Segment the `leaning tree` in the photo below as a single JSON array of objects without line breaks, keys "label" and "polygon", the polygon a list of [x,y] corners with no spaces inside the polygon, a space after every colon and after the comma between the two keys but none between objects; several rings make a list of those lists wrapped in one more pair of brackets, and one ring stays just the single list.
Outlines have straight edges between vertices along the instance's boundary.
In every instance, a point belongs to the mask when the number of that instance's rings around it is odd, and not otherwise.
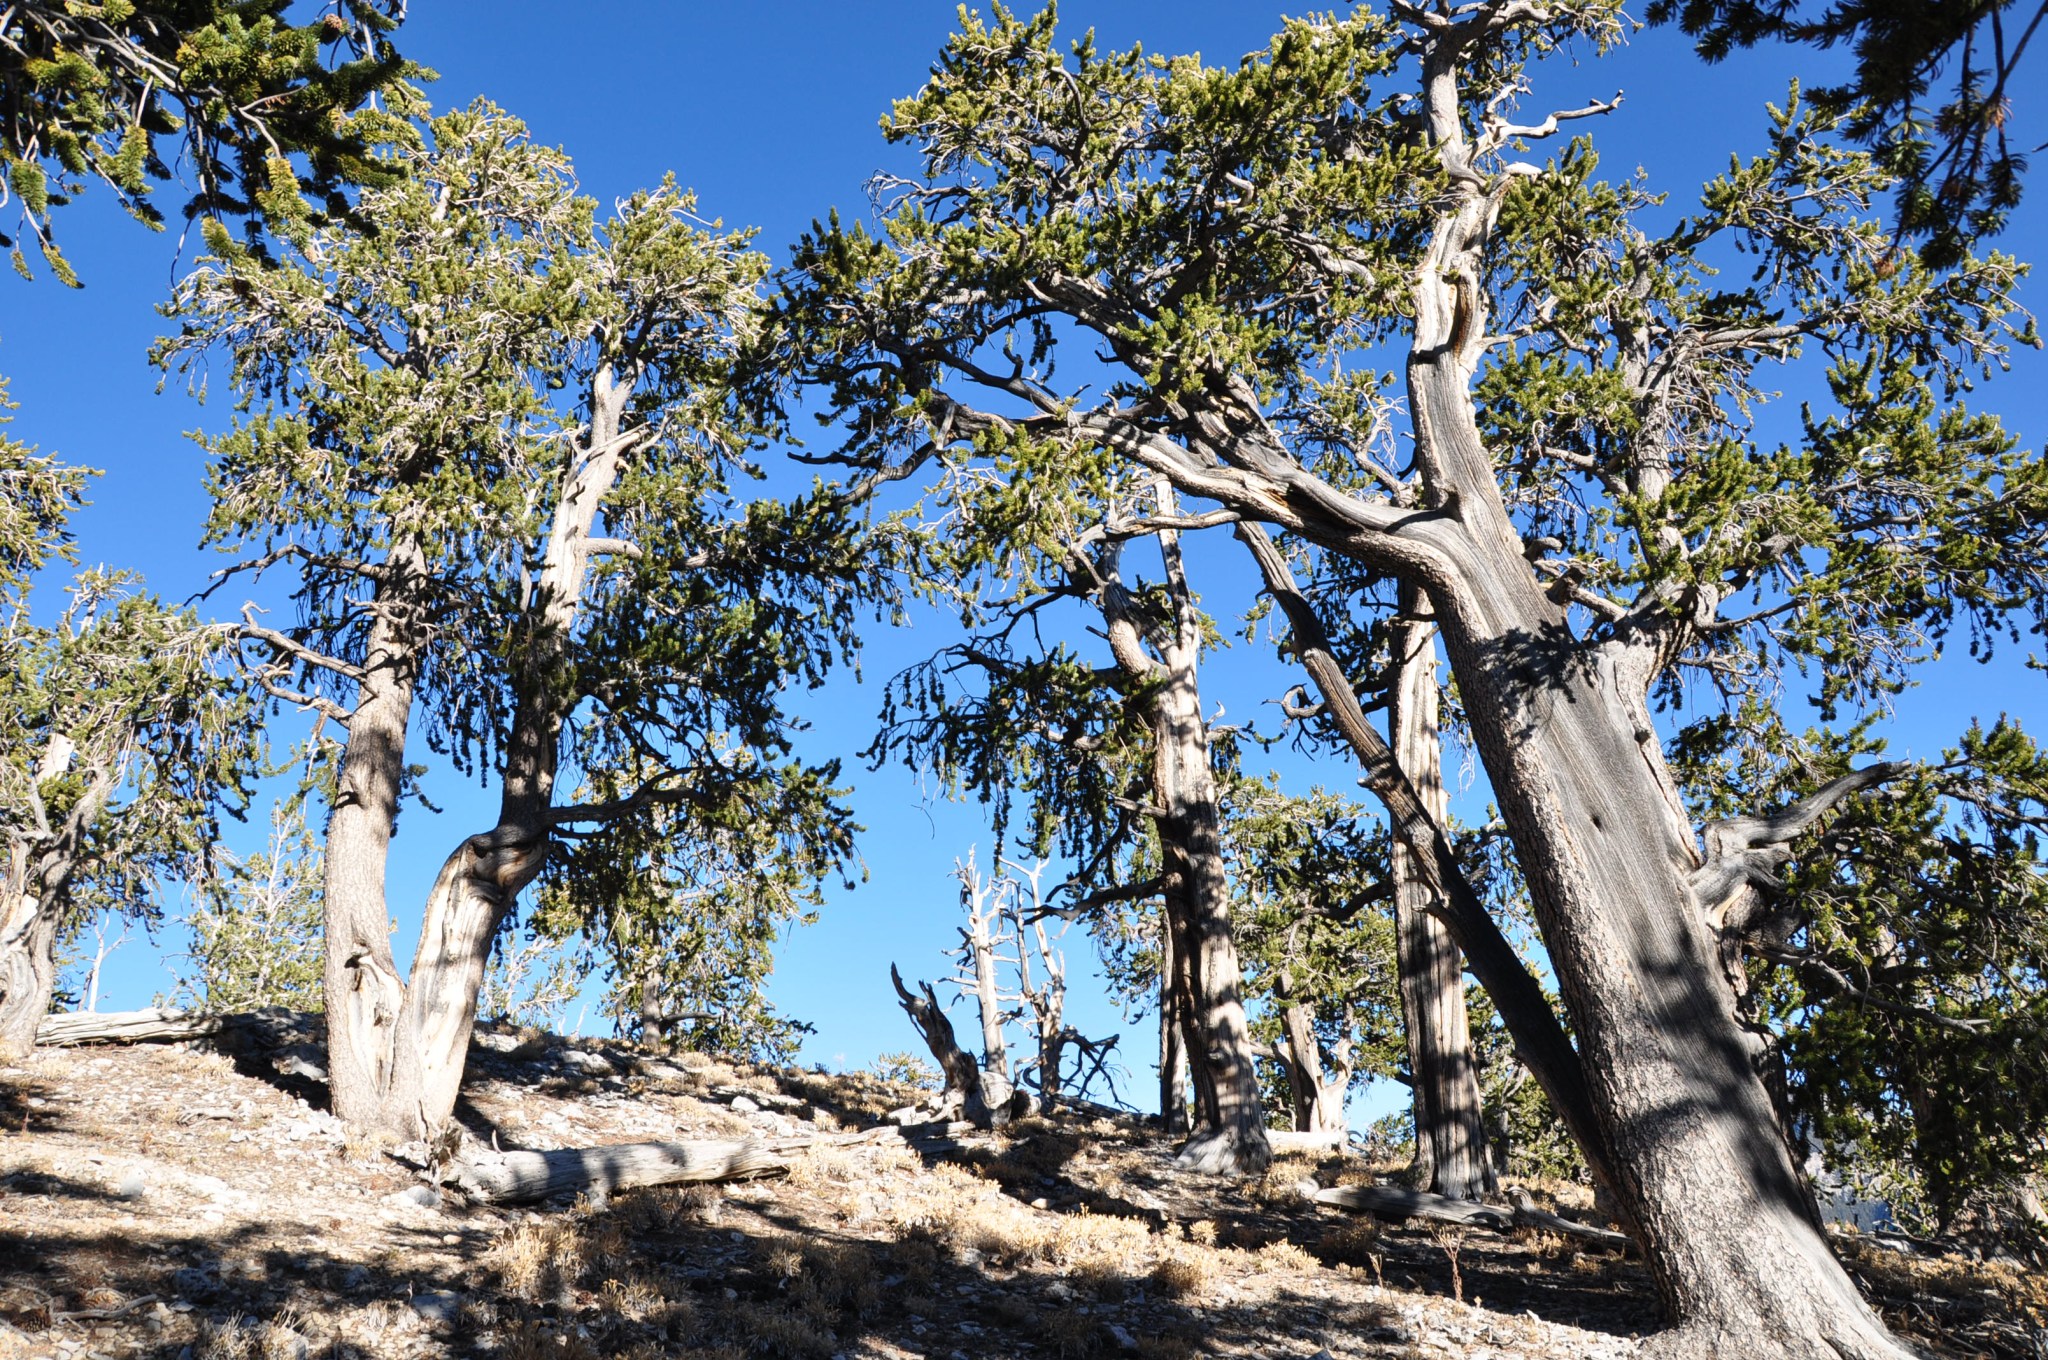
[{"label": "leaning tree", "polygon": [[[739,868],[802,845],[824,866],[849,853],[827,768],[792,762],[780,695],[791,682],[816,682],[849,643],[855,561],[841,494],[790,503],[744,497],[756,432],[726,381],[734,354],[753,328],[761,263],[739,236],[706,230],[673,185],[633,196],[600,225],[561,154],[532,144],[518,122],[483,103],[433,121],[401,184],[362,195],[369,232],[314,231],[280,268],[230,249],[184,283],[171,310],[183,329],[159,345],[160,362],[184,366],[225,351],[245,415],[209,443],[214,504],[206,540],[235,556],[226,578],[289,572],[297,618],[274,628],[251,608],[241,629],[249,672],[268,696],[314,714],[333,761],[325,849],[326,998],[334,1108],[348,1122],[419,1138],[440,1128],[455,1104],[482,974],[502,924],[560,839],[672,807],[708,824],[756,823]],[[401,804],[418,790],[414,727],[430,748],[499,788],[496,824],[455,844],[428,895],[410,979],[400,979],[390,946],[386,866]],[[562,797],[565,768],[592,796]]]},{"label": "leaning tree", "polygon": [[[1776,892],[1772,856],[1846,800],[1911,770],[1889,762],[1817,784],[1794,803],[1701,823],[1667,755],[1685,693],[1769,696],[1790,666],[1816,675],[1827,708],[1878,701],[1962,619],[1989,632],[2042,610],[2048,474],[1958,394],[2031,328],[2014,319],[2015,263],[1996,256],[1937,273],[1896,255],[1872,207],[1887,181],[1868,157],[1832,142],[1830,119],[1795,101],[1772,111],[1762,152],[1706,186],[1695,213],[1659,219],[1647,186],[1603,181],[1585,141],[1538,165],[1525,147],[1615,107],[1605,100],[1518,124],[1528,61],[1568,40],[1602,46],[1623,22],[1611,2],[1480,1],[1295,23],[1235,69],[1056,43],[1053,18],[966,20],[919,96],[898,103],[885,127],[923,153],[923,175],[881,187],[882,226],[821,228],[799,250],[799,304],[861,376],[838,387],[868,458],[901,468],[937,445],[1032,448],[1039,479],[1094,477],[1105,453],[1168,479],[1192,504],[1169,524],[1260,521],[1411,587],[1429,606],[1572,1024],[1567,1046],[1553,1016],[1500,1010],[1644,1248],[1674,1327],[1654,1343],[1660,1354],[1903,1355],[1830,1252],[1773,1107],[1726,968]],[[1769,368],[1812,350],[1829,362],[1803,428],[1778,445],[1763,426]],[[1343,432],[1346,414],[1392,383],[1403,386],[1414,456],[1391,467]],[[1474,963],[1478,933],[1450,898],[1440,909]]]}]

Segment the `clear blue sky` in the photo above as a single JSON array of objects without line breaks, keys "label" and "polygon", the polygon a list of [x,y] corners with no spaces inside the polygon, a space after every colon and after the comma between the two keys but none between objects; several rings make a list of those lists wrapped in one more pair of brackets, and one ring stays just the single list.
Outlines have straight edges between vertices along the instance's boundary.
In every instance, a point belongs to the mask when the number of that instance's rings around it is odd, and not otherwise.
[{"label": "clear blue sky", "polygon": [[[915,90],[955,19],[947,0],[698,4],[659,0],[598,0],[568,8],[509,0],[414,0],[403,48],[442,74],[431,95],[444,108],[487,94],[572,154],[585,189],[605,202],[673,173],[698,191],[703,214],[760,228],[759,246],[778,259],[802,228],[832,207],[864,213],[863,182],[895,157],[875,128],[890,99]],[[178,265],[175,240],[129,224],[100,192],[59,215],[63,242],[87,289],[0,279],[0,365],[21,408],[11,432],[67,459],[107,470],[77,526],[83,560],[141,568],[157,591],[175,599],[199,589],[212,565],[195,547],[204,513],[200,452],[178,432],[226,423],[222,402],[202,411],[175,387],[159,396],[144,356]],[[805,1059],[860,1066],[880,1051],[914,1047],[914,1036],[888,994],[887,962],[933,976],[956,917],[951,861],[988,835],[975,809],[935,803],[905,771],[866,772],[852,756],[869,739],[881,681],[945,640],[930,620],[906,632],[871,637],[863,689],[846,678],[804,705],[815,721],[810,753],[847,756],[871,879],[853,893],[835,892],[821,922],[786,945],[770,993],[786,1011],[818,1025]],[[1681,211],[1697,185],[1759,142],[1765,100],[1782,99],[1790,75],[1827,76],[1810,52],[1771,51],[1706,69],[1672,33],[1644,32],[1624,51],[1578,65],[1554,60],[1525,108],[1569,107],[1625,90],[1622,110],[1589,126],[1612,174],[1641,164]],[[1230,60],[1265,43],[1283,10],[1246,3],[1077,0],[1062,11],[1073,32],[1092,24],[1102,42]],[[2039,682],[2010,663],[1980,669],[1958,659],[1928,673],[1892,728],[1898,748],[1931,754],[1974,715],[2010,711],[2047,730]],[[416,932],[419,899],[454,838],[482,828],[492,808],[447,772],[431,787],[446,816],[406,815],[391,896],[403,952]],[[2048,421],[2048,363],[2028,352],[2012,376],[1979,397],[2035,448]],[[1287,684],[1246,648],[1211,669],[1210,699],[1243,714]],[[114,969],[107,1007],[143,1004],[169,981],[154,957],[131,945]],[[2004,244],[2026,258],[2048,240],[2048,178],[2035,176],[2033,199]],[[1139,1098],[1150,1093],[1151,1024],[1140,1021],[1124,1041]],[[1091,1033],[1121,1024],[1077,977],[1076,1020]],[[1294,765],[1289,779],[1348,788],[1352,771]],[[2038,114],[2022,108],[2021,140],[2048,140]]]}]

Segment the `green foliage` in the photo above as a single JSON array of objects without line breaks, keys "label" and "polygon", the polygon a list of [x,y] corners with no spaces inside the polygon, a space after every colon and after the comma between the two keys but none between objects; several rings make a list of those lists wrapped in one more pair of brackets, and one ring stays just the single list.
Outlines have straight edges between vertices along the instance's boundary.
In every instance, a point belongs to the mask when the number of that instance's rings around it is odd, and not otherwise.
[{"label": "green foliage", "polygon": [[[0,203],[11,197],[53,273],[68,285],[78,282],[53,240],[50,214],[97,179],[140,221],[160,230],[165,215],[150,199],[155,184],[176,179],[173,163],[181,160],[199,182],[184,212],[213,218],[242,216],[254,234],[261,224],[294,238],[313,224],[349,216],[347,189],[391,183],[396,173],[377,148],[412,136],[406,120],[419,99],[404,81],[427,74],[398,55],[388,39],[404,12],[404,0],[331,0],[303,7],[291,0],[31,0],[9,6],[0,23]],[[26,274],[26,260],[17,248],[14,263]]]},{"label": "green foliage", "polygon": [[200,886],[198,899],[186,922],[192,937],[171,998],[175,1004],[217,1014],[237,1013],[274,1005],[303,1011],[322,1010],[323,944],[319,849],[305,824],[302,805],[294,803],[275,808],[267,850],[244,859],[218,848],[219,871]]},{"label": "green foliage", "polygon": [[940,1089],[940,1074],[928,1058],[907,1051],[879,1053],[867,1069],[883,1080],[906,1085],[921,1091],[936,1091]]},{"label": "green foliage", "polygon": [[[1786,0],[1653,0],[1646,15],[1653,22],[1678,21],[1708,61],[1719,61],[1737,48],[1777,40],[1819,48],[1848,47],[1855,55],[1854,73],[1847,83],[1814,92],[1819,105],[1845,118],[1843,133],[1850,141],[1866,146],[1897,182],[1897,213],[1903,234],[1924,240],[1923,255],[1931,265],[1959,261],[1973,237],[1999,232],[2020,197],[2026,156],[2010,147],[2006,129],[2012,113],[2010,89],[2028,37],[2009,39],[2002,24],[2013,0],[1931,6],[1908,0],[1838,0],[1823,7]],[[1949,83],[1937,106],[1929,102],[1937,78]],[[2038,9],[2026,33],[2041,22]]]},{"label": "green foliage", "polygon": [[1368,821],[1360,805],[1319,789],[1306,796],[1287,796],[1274,780],[1238,779],[1226,799],[1226,837],[1234,896],[1233,931],[1246,974],[1246,998],[1258,1007],[1253,1036],[1269,1044],[1281,1038],[1277,1010],[1289,1004],[1306,1005],[1324,1053],[1346,1055],[1354,1081],[1394,1078],[1406,1063],[1391,904],[1388,839],[1384,828]]},{"label": "green foliage", "polygon": [[[418,149],[400,150],[405,180],[363,192],[359,210],[374,232],[310,231],[281,268],[221,240],[169,309],[182,330],[157,348],[167,366],[226,349],[240,406],[235,428],[211,440],[209,542],[236,556],[227,574],[291,570],[298,620],[287,630],[248,626],[244,656],[271,697],[341,717],[364,681],[377,620],[394,618],[416,722],[431,747],[480,780],[519,767],[530,791],[506,817],[562,848],[535,924],[553,942],[583,930],[616,977],[615,1004],[652,968],[667,1002],[686,995],[732,1021],[706,1041],[781,1051],[791,1033],[752,997],[776,934],[814,897],[816,880],[850,860],[852,831],[831,766],[790,759],[789,684],[816,684],[850,652],[861,601],[887,592],[878,562],[861,553],[853,498],[832,487],[786,502],[750,493],[765,427],[735,394],[735,365],[755,334],[763,263],[741,234],[710,229],[673,182],[631,197],[601,223],[561,152],[533,144],[519,122],[482,102],[432,121]],[[558,540],[593,495],[600,507],[566,575]],[[557,801],[544,749],[558,748],[578,796]],[[624,400],[616,431],[592,435],[599,403]],[[618,474],[595,491],[577,478],[614,453]]]},{"label": "green foliage", "polygon": [[[2038,1167],[2048,1148],[2048,883],[2038,839],[2048,820],[2048,759],[2018,727],[2003,720],[1988,729],[1973,725],[1939,764],[1919,768],[1845,804],[1796,845],[1776,914],[1753,930],[1750,975],[1758,1011],[1785,1066],[1787,1113],[1796,1129],[1816,1140],[1833,1163],[1881,1174],[1896,1213],[1934,1226],[1947,1223],[1968,1199]],[[1866,739],[1815,734],[1776,761],[1750,760],[1745,788],[1771,802],[1809,790],[1873,749]]]},{"label": "green foliage", "polygon": [[672,1041],[694,1050],[756,1061],[791,1062],[809,1025],[779,1014],[763,995],[778,943],[791,929],[815,922],[822,879],[837,869],[857,830],[820,773],[793,765],[781,772],[772,807],[751,803],[686,815],[671,807],[651,805],[572,840],[550,862],[529,927],[538,941],[583,941],[584,971],[601,970],[606,978],[605,1009],[625,1031],[648,1043]]}]

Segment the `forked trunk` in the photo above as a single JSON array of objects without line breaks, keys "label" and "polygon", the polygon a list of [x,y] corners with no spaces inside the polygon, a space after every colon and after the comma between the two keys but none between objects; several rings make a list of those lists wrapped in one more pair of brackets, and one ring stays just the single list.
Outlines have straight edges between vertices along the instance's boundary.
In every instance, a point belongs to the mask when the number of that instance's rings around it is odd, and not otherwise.
[{"label": "forked trunk", "polygon": [[[1412,1085],[1416,1184],[1423,1189],[1455,1199],[1476,1199],[1495,1188],[1492,1164],[1487,1154],[1482,1099],[1472,1053],[1461,957],[1439,915],[1438,897],[1415,852],[1397,836],[1392,847],[1399,986]],[[1423,605],[1419,592],[1407,587],[1399,600],[1403,620],[1392,629],[1392,673],[1389,725],[1397,763],[1434,823],[1445,826],[1449,809],[1442,779],[1435,627],[1417,616]]]},{"label": "forked trunk", "polygon": [[490,949],[518,893],[541,871],[552,835],[552,798],[561,728],[576,696],[563,682],[565,652],[583,592],[593,524],[636,437],[619,432],[630,387],[616,383],[608,367],[595,377],[591,428],[563,471],[553,523],[529,605],[517,621],[511,675],[516,707],[509,720],[499,818],[493,830],[466,838],[444,863],[428,898],[410,982],[398,979],[388,940],[385,872],[404,767],[406,729],[425,639],[416,584],[427,572],[419,545],[401,538],[387,556],[367,660],[351,722],[328,839],[326,983],[334,1112],[348,1123],[412,1139],[435,1137],[454,1111]]},{"label": "forked trunk", "polygon": [[1351,1067],[1342,1061],[1327,1066],[1307,1008],[1297,1003],[1285,1005],[1280,1016],[1285,1040],[1284,1051],[1296,1132],[1323,1133],[1342,1133],[1347,1127],[1343,1100],[1350,1084]]}]

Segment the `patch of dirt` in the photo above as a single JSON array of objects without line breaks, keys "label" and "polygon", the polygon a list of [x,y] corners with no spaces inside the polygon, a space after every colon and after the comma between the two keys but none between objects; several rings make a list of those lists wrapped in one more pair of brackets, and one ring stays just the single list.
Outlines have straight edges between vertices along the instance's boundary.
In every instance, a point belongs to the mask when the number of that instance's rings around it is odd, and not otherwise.
[{"label": "patch of dirt", "polygon": [[[1313,1205],[1314,1187],[1370,1179],[1374,1170],[1353,1158],[1285,1158],[1267,1177],[1225,1184],[1175,1171],[1170,1146],[1135,1120],[1031,1119],[999,1135],[822,1143],[794,1154],[786,1180],[651,1190],[523,1210],[464,1204],[311,1104],[321,1093],[307,1075],[178,1045],[40,1052],[0,1078],[0,1360],[414,1360],[453,1355],[515,1360],[987,1357],[1321,1360],[1456,1356],[1479,1360],[1618,1360],[1657,1325],[1654,1295],[1640,1263],[1529,1229],[1509,1235],[1382,1224]],[[458,1116],[470,1137],[508,1150],[751,1135],[780,1142],[868,1127],[915,1094],[872,1078],[750,1068],[537,1035],[481,1032]],[[1850,1243],[1848,1257],[1896,1326],[1941,1353],[2033,1360],[2048,1317],[2048,1288],[2025,1272]]]}]

